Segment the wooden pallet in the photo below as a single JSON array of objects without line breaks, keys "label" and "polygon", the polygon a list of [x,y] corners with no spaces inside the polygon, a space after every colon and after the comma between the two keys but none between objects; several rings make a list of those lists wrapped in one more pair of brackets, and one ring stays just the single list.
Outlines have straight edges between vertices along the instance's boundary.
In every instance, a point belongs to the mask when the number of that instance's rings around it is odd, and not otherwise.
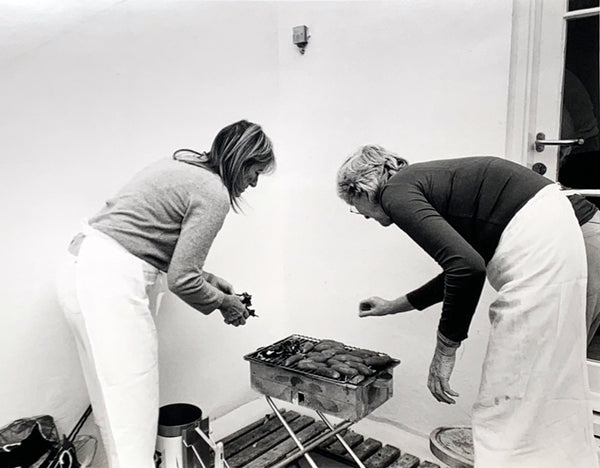
[{"label": "wooden pallet", "polygon": [[[268,414],[263,418],[254,422],[221,440],[224,445],[225,457],[231,468],[268,468],[280,462],[297,450],[297,446],[279,420],[274,414]],[[374,439],[358,434],[351,430],[342,432],[345,441],[355,452],[367,468],[440,468],[439,465],[428,461],[424,461],[391,445],[385,445]],[[292,411],[283,411],[283,416],[301,442],[305,443],[324,433],[327,429],[324,423]],[[332,437],[314,449],[314,452],[348,466],[357,466],[337,438]]]}]

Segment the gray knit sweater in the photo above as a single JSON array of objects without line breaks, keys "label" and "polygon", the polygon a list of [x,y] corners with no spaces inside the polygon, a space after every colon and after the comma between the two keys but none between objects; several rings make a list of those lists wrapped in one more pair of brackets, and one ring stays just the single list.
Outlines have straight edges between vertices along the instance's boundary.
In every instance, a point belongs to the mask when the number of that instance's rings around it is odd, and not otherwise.
[{"label": "gray knit sweater", "polygon": [[204,262],[214,239],[221,227],[230,208],[228,191],[218,175],[206,169],[186,163],[170,159],[156,162],[140,172],[120,190],[116,196],[108,200],[102,210],[88,221],[91,226],[114,239],[131,253],[149,263],[167,274],[169,289],[192,307],[204,313],[209,313],[219,307],[225,294],[206,281],[207,276],[203,271]]}]

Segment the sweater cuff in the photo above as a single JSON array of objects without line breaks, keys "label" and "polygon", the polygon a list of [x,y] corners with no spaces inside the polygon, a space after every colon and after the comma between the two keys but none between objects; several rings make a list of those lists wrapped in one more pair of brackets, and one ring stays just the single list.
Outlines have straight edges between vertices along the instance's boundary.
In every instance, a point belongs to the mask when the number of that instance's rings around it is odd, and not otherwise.
[{"label": "sweater cuff", "polygon": [[460,347],[461,343],[460,341],[455,341],[450,339],[445,336],[438,330],[437,335],[437,339],[445,346],[453,348],[457,348]]},{"label": "sweater cuff", "polygon": [[215,309],[220,309],[223,303],[225,295],[226,294],[219,290],[218,291],[216,305]]},{"label": "sweater cuff", "polygon": [[436,351],[445,356],[454,356],[457,350],[461,343],[450,340],[441,334],[438,329],[437,336]]},{"label": "sweater cuff", "polygon": [[209,313],[220,308],[222,304],[224,299],[225,293],[221,291],[206,280],[203,284],[203,291],[205,299],[202,305],[202,312]]}]

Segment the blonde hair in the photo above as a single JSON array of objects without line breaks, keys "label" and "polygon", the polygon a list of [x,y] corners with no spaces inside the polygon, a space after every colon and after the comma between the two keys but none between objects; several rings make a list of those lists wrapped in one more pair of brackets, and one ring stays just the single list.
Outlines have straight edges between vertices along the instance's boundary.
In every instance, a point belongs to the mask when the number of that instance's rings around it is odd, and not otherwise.
[{"label": "blonde hair", "polygon": [[340,198],[352,206],[354,198],[365,194],[372,203],[378,203],[381,190],[390,177],[409,164],[406,160],[378,145],[366,145],[361,147],[346,159],[339,169],[337,175],[337,191]]},{"label": "blonde hair", "polygon": [[262,173],[272,172],[275,168],[275,158],[271,141],[259,125],[242,119],[222,129],[215,138],[212,144],[210,152],[201,153],[186,149],[178,150],[173,155],[174,159],[209,168],[220,176],[229,193],[230,202],[235,211],[239,207],[238,202],[244,187],[244,175],[250,170],[252,166],[257,165],[262,169]]}]

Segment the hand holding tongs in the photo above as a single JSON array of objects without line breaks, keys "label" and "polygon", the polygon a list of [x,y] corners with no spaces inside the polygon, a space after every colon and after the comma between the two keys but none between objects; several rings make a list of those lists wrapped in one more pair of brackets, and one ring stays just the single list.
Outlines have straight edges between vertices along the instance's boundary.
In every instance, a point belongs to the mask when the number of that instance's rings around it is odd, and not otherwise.
[{"label": "hand holding tongs", "polygon": [[248,292],[244,292],[236,295],[241,298],[241,302],[246,306],[246,310],[248,311],[249,316],[258,317],[258,315],[256,314],[254,309],[251,309],[252,304],[251,299],[252,301],[252,297]]}]

